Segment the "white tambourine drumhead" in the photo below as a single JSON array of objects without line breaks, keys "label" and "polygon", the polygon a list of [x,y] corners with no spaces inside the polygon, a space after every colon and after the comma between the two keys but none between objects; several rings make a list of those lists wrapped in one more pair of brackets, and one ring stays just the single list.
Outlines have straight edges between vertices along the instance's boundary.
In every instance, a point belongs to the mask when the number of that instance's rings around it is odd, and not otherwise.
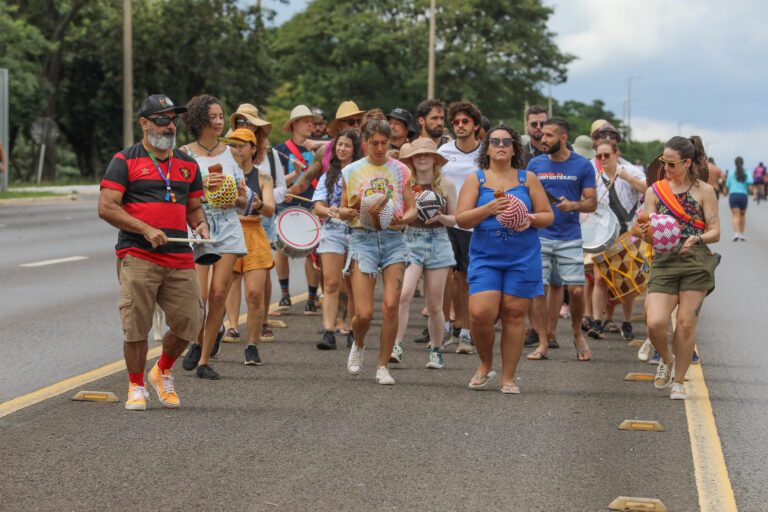
[{"label": "white tambourine drumhead", "polygon": [[277,234],[284,244],[297,249],[310,249],[315,247],[319,242],[321,225],[318,218],[306,209],[298,207],[289,207],[279,214],[276,220],[276,230]]},{"label": "white tambourine drumhead", "polygon": [[583,250],[590,253],[598,253],[603,252],[612,246],[618,236],[620,231],[620,227],[618,219],[608,206],[599,203],[595,212],[591,213],[580,213]]}]

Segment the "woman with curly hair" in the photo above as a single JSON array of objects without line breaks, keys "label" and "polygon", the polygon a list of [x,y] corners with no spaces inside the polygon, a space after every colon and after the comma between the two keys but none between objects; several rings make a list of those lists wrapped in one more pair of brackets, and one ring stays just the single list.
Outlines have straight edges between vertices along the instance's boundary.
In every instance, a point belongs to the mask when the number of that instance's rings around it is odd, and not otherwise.
[{"label": "woman with curly hair", "polygon": [[229,148],[219,140],[225,121],[222,105],[216,97],[202,94],[191,99],[186,106],[188,110],[182,117],[185,127],[196,140],[182,148],[197,161],[200,168],[204,187],[208,193],[226,185],[227,176],[234,177],[238,192],[234,203],[213,205],[204,201],[203,205],[210,227],[210,235],[216,244],[201,244],[196,250],[196,268],[203,302],[207,304],[207,313],[197,344],[191,344],[183,363],[184,369],[189,371],[196,368],[196,375],[200,378],[214,380],[221,377],[210,365],[209,358],[218,354],[224,333],[223,322],[226,300],[232,280],[235,261],[239,257],[247,254],[244,236],[236,208],[244,209],[247,205],[243,171],[236,162]]},{"label": "woman with curly hair", "polygon": [[[315,214],[326,220],[321,230],[319,246],[316,251],[321,258],[323,273],[323,327],[322,340],[316,345],[319,350],[336,350],[335,331],[338,314],[342,303],[346,303],[349,318],[354,317],[354,306],[348,295],[341,294],[342,288],[351,289],[348,283],[342,282],[342,275],[351,234],[349,226],[339,218],[339,209],[341,205],[342,179],[342,169],[351,163],[363,158],[361,139],[357,130],[345,129],[333,140],[330,164],[328,171],[320,177],[313,196]],[[353,339],[351,330],[347,335],[347,343],[348,349]]]},{"label": "woman with curly hair", "polygon": [[427,369],[443,369],[442,343],[445,319],[443,309],[443,303],[446,281],[450,270],[456,263],[446,227],[455,226],[456,194],[454,183],[442,175],[441,169],[448,161],[437,152],[437,145],[429,138],[419,138],[408,146],[401,147],[400,160],[410,167],[411,173],[411,186],[417,198],[422,192],[433,191],[441,201],[442,205],[430,219],[419,217],[405,230],[405,240],[408,250],[407,264],[400,298],[398,331],[390,362],[400,363],[404,354],[401,343],[408,325],[410,307],[419,278],[424,275],[425,297],[429,321],[429,340]]},{"label": "woman with curly hair", "polygon": [[[696,327],[699,311],[705,296],[715,288],[714,272],[719,260],[706,245],[719,241],[720,233],[717,198],[713,187],[699,178],[707,169],[707,159],[700,136],[688,138],[677,136],[668,141],[660,158],[666,175],[648,188],[645,197],[645,212],[669,215],[677,220],[682,232],[681,245],[676,250],[654,253],[647,285],[646,311],[649,339],[661,357],[654,382],[656,389],[671,388],[670,399],[687,399],[684,379],[694,353]],[[671,351],[668,344],[668,322],[677,307],[676,322]],[[640,233],[647,233],[648,222],[639,222]]]},{"label": "woman with curly hair", "polygon": [[[515,372],[523,351],[525,318],[533,298],[543,294],[541,247],[537,230],[549,226],[554,218],[543,187],[535,174],[522,168],[524,155],[519,134],[507,126],[501,125],[489,131],[484,140],[479,156],[479,170],[467,176],[458,200],[457,224],[463,228],[474,228],[470,246],[470,264],[468,269],[470,329],[481,362],[469,384],[470,389],[484,389],[495,376],[492,366],[493,361],[494,327],[497,319],[501,319],[502,393],[516,394],[521,391],[515,382]],[[521,225],[513,229],[505,227],[497,219],[497,214],[504,212],[512,200],[510,195],[522,201],[529,213]]]}]

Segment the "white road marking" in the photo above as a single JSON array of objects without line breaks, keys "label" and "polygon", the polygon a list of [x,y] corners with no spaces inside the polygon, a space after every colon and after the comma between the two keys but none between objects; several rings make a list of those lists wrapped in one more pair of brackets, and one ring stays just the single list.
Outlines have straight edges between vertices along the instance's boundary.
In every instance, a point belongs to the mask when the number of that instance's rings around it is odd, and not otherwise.
[{"label": "white road marking", "polygon": [[36,267],[49,265],[68,262],[75,261],[84,260],[88,258],[84,256],[72,256],[70,257],[47,260],[29,263],[21,264],[20,267]]}]

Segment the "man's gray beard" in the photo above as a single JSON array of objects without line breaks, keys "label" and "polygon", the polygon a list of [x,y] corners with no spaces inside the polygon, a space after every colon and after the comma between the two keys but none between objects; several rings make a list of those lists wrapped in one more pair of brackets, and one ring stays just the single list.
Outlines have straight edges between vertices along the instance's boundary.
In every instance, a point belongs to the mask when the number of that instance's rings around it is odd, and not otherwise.
[{"label": "man's gray beard", "polygon": [[169,150],[174,148],[176,143],[176,138],[175,134],[155,134],[150,132],[148,135],[149,142],[152,146],[162,150]]}]

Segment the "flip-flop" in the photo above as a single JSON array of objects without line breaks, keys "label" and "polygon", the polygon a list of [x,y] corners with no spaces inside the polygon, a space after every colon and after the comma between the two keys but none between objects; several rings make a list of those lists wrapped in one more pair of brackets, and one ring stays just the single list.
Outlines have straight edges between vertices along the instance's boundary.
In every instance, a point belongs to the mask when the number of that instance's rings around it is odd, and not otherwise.
[{"label": "flip-flop", "polygon": [[[491,370],[482,378],[480,383],[476,384],[473,383],[473,380],[470,380],[469,384],[469,388],[475,390],[485,389],[488,385],[497,375],[495,371]],[[473,378],[474,380],[474,375]]]},{"label": "flip-flop", "polygon": [[501,393],[506,394],[520,394],[521,392],[519,387],[515,384],[509,384],[507,385],[503,385],[500,389]]},{"label": "flip-flop", "polygon": [[539,351],[540,350],[536,350],[526,356],[528,360],[534,361],[549,360],[548,356],[544,353]]},{"label": "flip-flop", "polygon": [[591,352],[589,346],[587,345],[586,349],[577,349],[575,339],[574,342],[574,346],[576,347],[577,357],[577,361],[583,362],[587,362],[591,360]]}]

